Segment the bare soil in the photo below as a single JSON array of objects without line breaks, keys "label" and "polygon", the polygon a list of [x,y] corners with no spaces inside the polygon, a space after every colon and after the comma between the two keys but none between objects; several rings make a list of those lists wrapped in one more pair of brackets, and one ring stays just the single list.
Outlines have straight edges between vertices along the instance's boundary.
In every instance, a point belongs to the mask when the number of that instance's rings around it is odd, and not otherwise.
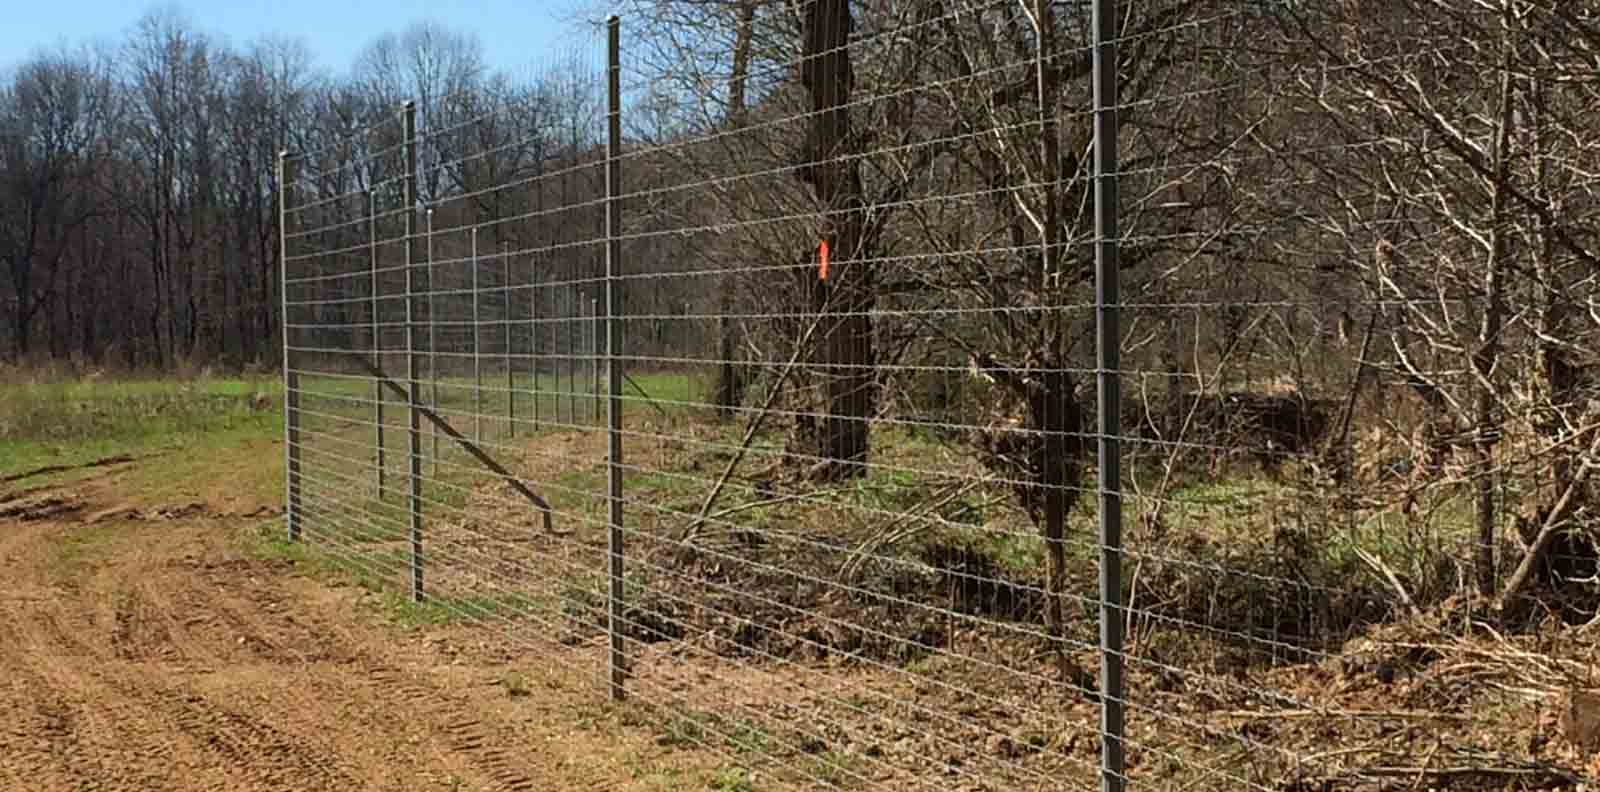
[{"label": "bare soil", "polygon": [[248,502],[236,492],[171,504],[130,501],[117,483],[129,464],[62,489],[42,487],[10,500],[31,503],[0,518],[0,753],[0,790],[302,790],[584,790],[705,788],[695,777],[715,764],[683,747],[665,747],[577,679],[561,674],[563,664],[476,642],[454,626],[406,629],[384,622],[369,606],[372,595],[307,575],[303,564],[253,553],[244,541],[278,506]]}]

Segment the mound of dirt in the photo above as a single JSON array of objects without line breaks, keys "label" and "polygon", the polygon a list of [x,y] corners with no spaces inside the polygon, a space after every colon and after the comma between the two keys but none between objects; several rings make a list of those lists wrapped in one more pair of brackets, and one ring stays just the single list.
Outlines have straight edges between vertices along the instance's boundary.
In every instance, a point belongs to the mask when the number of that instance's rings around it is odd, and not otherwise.
[{"label": "mound of dirt", "polygon": [[70,493],[51,492],[31,496],[27,496],[6,502],[0,503],[0,518],[27,522],[50,519],[57,519],[80,512],[84,507],[84,501],[79,497]]}]

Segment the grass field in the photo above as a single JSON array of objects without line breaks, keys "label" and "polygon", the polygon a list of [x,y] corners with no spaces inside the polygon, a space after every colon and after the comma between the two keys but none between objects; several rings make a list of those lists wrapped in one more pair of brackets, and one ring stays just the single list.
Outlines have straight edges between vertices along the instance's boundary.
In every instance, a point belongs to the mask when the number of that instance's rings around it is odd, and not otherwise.
[{"label": "grass field", "polygon": [[0,477],[13,478],[38,469],[51,467],[72,468],[109,457],[187,451],[200,453],[282,433],[281,382],[273,379],[210,378],[181,383],[147,380],[26,383],[0,386]]}]

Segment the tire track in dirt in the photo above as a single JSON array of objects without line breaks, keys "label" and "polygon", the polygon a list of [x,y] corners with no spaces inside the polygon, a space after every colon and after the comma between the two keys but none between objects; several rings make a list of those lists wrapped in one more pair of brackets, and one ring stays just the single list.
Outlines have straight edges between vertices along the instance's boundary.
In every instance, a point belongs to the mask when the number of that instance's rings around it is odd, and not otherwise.
[{"label": "tire track in dirt", "polygon": [[0,483],[10,483],[47,474],[84,469],[100,468],[134,462],[139,459],[150,457],[136,457],[125,454],[121,454],[72,465],[49,465],[17,473],[0,476]]},{"label": "tire track in dirt", "polygon": [[[6,663],[23,682],[25,694],[47,704],[50,709],[23,728],[45,740],[46,752],[39,763],[31,751],[25,773],[40,763],[47,780],[55,770],[63,788],[140,789],[170,788],[171,780],[162,773],[183,766],[187,789],[237,789],[240,783],[268,788],[339,790],[364,788],[357,777],[340,769],[338,758],[310,751],[306,741],[268,725],[263,719],[212,699],[157,664],[127,661],[143,652],[128,652],[127,636],[142,633],[167,639],[165,630],[143,631],[138,628],[140,613],[148,611],[131,589],[103,585],[108,580],[128,579],[124,571],[101,570],[90,578],[82,596],[58,596],[16,621],[21,656]],[[110,620],[97,619],[97,612],[108,601],[114,603]]]},{"label": "tire track in dirt", "polygon": [[[539,768],[527,766],[521,755],[508,749],[522,741],[508,729],[473,714],[475,706],[393,665],[394,646],[376,646],[315,610],[284,607],[285,592],[262,581],[284,576],[282,565],[243,559],[188,564],[188,572],[206,588],[141,586],[155,613],[167,615],[168,629],[149,633],[168,636],[180,655],[216,667],[258,664],[312,666],[317,673],[300,676],[297,683],[273,684],[273,698],[288,721],[303,724],[308,737],[327,727],[322,721],[306,722],[302,715],[332,708],[343,712],[402,707],[405,723],[425,725],[447,762],[466,776],[479,778],[481,789],[509,792],[537,789]],[[170,620],[177,613],[193,613],[183,625]]]},{"label": "tire track in dirt", "polygon": [[[326,739],[329,727],[326,716],[332,710],[348,725],[364,724],[374,729],[371,734],[390,743],[381,750],[383,764],[404,765],[408,757],[394,744],[405,742],[397,727],[410,719],[383,712],[390,704],[365,690],[360,678],[364,657],[351,633],[322,621],[317,613],[280,606],[282,592],[246,585],[263,570],[250,561],[191,564],[191,574],[208,588],[188,587],[172,590],[152,586],[147,593],[158,603],[154,610],[165,615],[184,613],[193,614],[172,629],[173,641],[185,656],[209,668],[232,668],[237,673],[257,669],[248,682],[256,694],[272,702],[277,724],[307,740]],[[227,680],[215,680],[224,691],[236,686]]]},{"label": "tire track in dirt", "polygon": [[426,725],[445,754],[456,754],[465,773],[483,778],[485,790],[516,792],[538,788],[532,773],[522,767],[503,746],[516,744],[515,740],[489,726],[471,713],[473,707],[387,663],[349,632],[314,623],[318,618],[283,609],[273,591],[249,583],[260,578],[255,562],[240,561],[205,565],[198,575],[216,586],[211,597],[199,602],[195,589],[186,591],[156,610],[163,613],[186,612],[204,607],[210,631],[239,636],[234,643],[213,641],[197,646],[185,640],[184,652],[218,664],[281,663],[308,660],[298,647],[316,646],[320,673],[304,681],[316,687],[314,695],[304,685],[292,684],[277,689],[275,698],[290,705],[288,712],[301,712],[332,706],[343,711],[379,706],[404,706],[407,723]]},{"label": "tire track in dirt", "polygon": [[[36,611],[23,622],[22,658],[6,659],[13,673],[24,683],[27,696],[50,702],[48,706],[63,713],[63,727],[47,734],[50,750],[39,769],[44,780],[59,775],[63,788],[134,789],[158,789],[166,786],[159,760],[171,761],[178,754],[194,746],[176,744],[151,724],[152,712],[127,700],[126,692],[136,688],[137,681],[112,678],[103,656],[79,636],[93,632],[80,624],[63,625],[59,606]],[[44,782],[42,789],[59,788]]]},{"label": "tire track in dirt", "polygon": [[77,585],[54,585],[38,577],[48,525],[8,522],[0,525],[0,562],[9,595],[24,603],[0,619],[0,662],[9,684],[0,703],[14,727],[0,735],[0,787],[23,789],[129,789],[105,777],[98,758],[104,754],[86,737],[106,725],[91,694],[73,685],[67,669],[73,655],[63,654],[64,632],[52,626],[62,603],[77,597]]},{"label": "tire track in dirt", "polygon": [[[290,647],[319,646],[318,659],[331,661],[339,667],[337,684],[317,684],[317,700],[337,703],[341,709],[375,705],[404,707],[408,723],[425,725],[446,754],[454,754],[468,775],[483,777],[485,791],[522,792],[538,788],[543,767],[527,764],[523,753],[509,750],[523,741],[505,724],[486,719],[477,706],[393,664],[396,646],[376,647],[322,614],[295,611],[282,607],[283,592],[257,583],[264,578],[261,562],[238,560],[204,565],[199,575],[214,584],[217,594],[206,603],[210,612],[240,637],[240,643],[260,660],[284,659]],[[287,693],[298,699],[305,691]],[[318,683],[329,675],[318,675]]]},{"label": "tire track in dirt", "polygon": [[[0,787],[9,789],[27,779],[40,780],[56,770],[67,776],[64,780],[78,785],[89,780],[89,776],[57,762],[56,758],[71,753],[67,750],[78,724],[72,710],[49,685],[23,665],[8,663],[7,683],[0,700],[8,703],[4,727],[0,729]],[[0,639],[8,646],[16,646],[14,631],[0,631]]]},{"label": "tire track in dirt", "polygon": [[431,639],[440,634],[477,642],[452,626],[402,634],[352,617],[354,591],[300,578],[292,563],[245,557],[231,539],[238,527],[208,512],[142,522],[112,509],[94,532],[92,555],[63,556],[62,538],[77,518],[0,521],[0,680],[0,789],[205,792],[227,790],[462,790],[502,792],[625,788],[628,774],[550,752],[566,736],[551,719],[571,715],[560,708],[508,703],[493,677],[521,652],[504,651],[467,661],[440,653]]},{"label": "tire track in dirt", "polygon": [[141,690],[138,696],[147,707],[161,711],[178,730],[206,746],[210,752],[231,763],[239,775],[233,781],[266,785],[270,787],[324,790],[344,790],[360,788],[361,784],[335,756],[309,748],[307,743],[270,725],[260,718],[236,710],[196,692],[169,688],[157,692],[158,698],[151,698],[149,689]]},{"label": "tire track in dirt", "polygon": [[398,668],[376,666],[367,669],[367,678],[383,691],[406,703],[419,715],[435,725],[436,734],[454,751],[464,756],[491,781],[496,792],[522,792],[538,788],[535,773],[516,760],[504,746],[516,745],[520,741],[508,734],[500,734],[467,706],[436,688],[416,682],[410,675]]}]

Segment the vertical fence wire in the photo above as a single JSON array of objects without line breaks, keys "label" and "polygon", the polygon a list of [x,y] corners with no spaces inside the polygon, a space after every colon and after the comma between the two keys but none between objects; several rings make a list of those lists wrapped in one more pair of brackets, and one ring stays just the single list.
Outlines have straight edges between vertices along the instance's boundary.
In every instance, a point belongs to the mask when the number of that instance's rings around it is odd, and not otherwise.
[{"label": "vertical fence wire", "polygon": [[503,287],[501,296],[504,308],[502,316],[504,353],[506,413],[506,431],[509,437],[514,438],[517,424],[516,413],[516,394],[517,390],[515,348],[513,340],[513,331],[516,326],[514,319],[516,301],[512,285],[512,261],[509,240],[502,240],[500,248]]},{"label": "vertical fence wire", "polygon": [[[427,364],[430,387],[428,406],[436,410],[440,405],[438,322],[440,304],[438,271],[435,265],[434,248],[434,206],[428,206],[425,211],[424,234],[425,239],[424,252],[425,289],[426,299],[424,314],[427,318]],[[430,473],[437,476],[439,456],[439,431],[437,423],[429,422],[429,432],[431,445],[428,455]]]},{"label": "vertical fence wire", "polygon": [[[286,537],[289,542],[299,541],[302,529],[301,500],[302,489],[300,423],[302,418],[299,401],[300,388],[298,363],[294,355],[293,316],[290,310],[292,304],[289,286],[289,268],[285,264],[281,279],[283,366],[284,374],[285,458],[286,480],[285,505]],[[281,152],[278,159],[280,255],[282,261],[287,262],[290,256],[290,222],[294,214],[294,205],[296,173],[295,161],[288,152]]]},{"label": "vertical fence wire", "polygon": [[480,267],[478,256],[478,229],[471,229],[471,298],[472,308],[471,331],[472,335],[473,405],[474,441],[482,442],[483,396],[482,354],[480,329],[482,324],[480,307],[481,301],[481,289],[479,281]]},{"label": "vertical fence wire", "polygon": [[[420,298],[415,257],[417,246],[416,216],[417,212],[417,143],[415,105],[409,101],[402,107],[404,160],[403,189],[400,210],[404,218],[405,335],[406,339],[406,374],[408,394],[408,431],[409,593],[413,602],[420,602],[425,598],[424,579],[423,523],[423,474],[420,426],[422,405],[422,394],[419,376],[417,316]],[[430,277],[425,283],[431,291],[433,283]]]},{"label": "vertical fence wire", "polygon": [[[622,103],[620,45],[621,21],[614,15],[607,22],[606,105],[607,131],[605,170],[605,236],[603,293],[605,301],[603,353],[607,386],[606,416],[607,522],[607,548],[609,580],[607,617],[610,646],[611,697],[614,701],[624,699],[627,662],[625,635],[627,628],[625,609],[627,597],[625,567],[623,421],[620,379],[623,374],[620,359],[624,352],[620,332],[619,309],[622,299],[620,287],[622,272]],[[597,380],[599,371],[597,358],[595,372]],[[596,391],[598,409],[598,383]]]},{"label": "vertical fence wire", "polygon": [[[384,328],[381,309],[382,301],[382,291],[380,287],[380,263],[377,231],[378,223],[378,199],[376,190],[368,189],[364,203],[367,214],[368,237],[367,242],[371,275],[369,284],[371,323],[372,364],[380,369],[384,366],[382,335]],[[389,397],[385,394],[382,383],[374,381],[372,387],[373,412],[375,496],[380,503],[385,499],[387,490],[386,473],[387,467],[385,430],[386,426],[385,405]]]},{"label": "vertical fence wire", "polygon": [[1118,151],[1117,0],[1094,0],[1091,14],[1093,27],[1094,199],[1097,383],[1097,515],[1100,551],[1099,578],[1100,681],[1102,750],[1102,791],[1121,792],[1126,786],[1124,653],[1124,624],[1122,571],[1121,424],[1122,400],[1120,390],[1121,362],[1119,232]]}]

